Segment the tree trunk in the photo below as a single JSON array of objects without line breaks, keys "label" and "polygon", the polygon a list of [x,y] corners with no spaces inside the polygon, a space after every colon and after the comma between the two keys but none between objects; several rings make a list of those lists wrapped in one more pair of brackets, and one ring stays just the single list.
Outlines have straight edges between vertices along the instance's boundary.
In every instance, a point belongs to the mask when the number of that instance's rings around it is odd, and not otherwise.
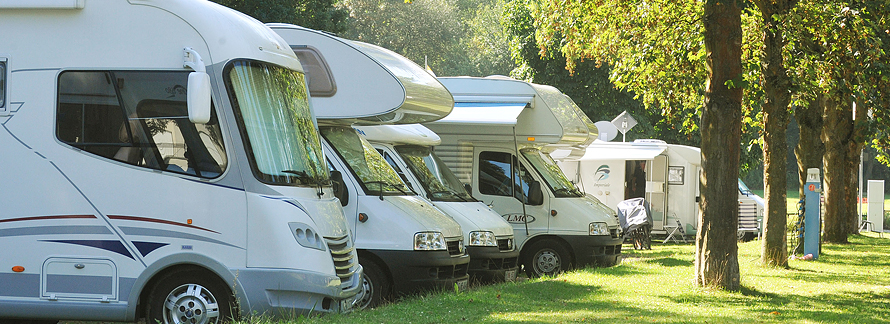
[{"label": "tree trunk", "polygon": [[764,184],[766,205],[764,218],[761,260],[762,265],[787,267],[786,225],[787,221],[787,188],[786,175],[788,147],[786,137],[787,126],[789,121],[790,86],[791,82],[784,66],[783,51],[785,44],[782,27],[773,19],[774,15],[787,13],[793,4],[788,1],[754,1],[760,10],[764,23],[762,63],[763,87],[766,95],[763,106],[764,140],[763,152],[764,156]]},{"label": "tree trunk", "polygon": [[846,234],[857,234],[861,217],[857,202],[859,191],[859,168],[863,147],[864,149],[867,127],[867,108],[855,103],[853,110],[853,124],[852,135],[847,144],[847,150],[846,154],[848,175],[847,178],[846,199],[846,204],[848,212],[846,214]]},{"label": "tree trunk", "polygon": [[804,197],[807,173],[807,169],[812,168],[817,168],[822,169],[822,163],[825,147],[820,136],[823,126],[823,116],[825,101],[825,95],[819,94],[806,105],[798,107],[795,114],[800,130],[800,138],[795,151],[798,166],[799,186],[799,196],[802,200]]},{"label": "tree trunk", "polygon": [[739,273],[737,237],[738,219],[737,184],[738,178],[741,132],[741,108],[742,90],[740,86],[741,76],[741,12],[735,0],[706,0],[704,13],[705,41],[709,74],[701,123],[702,135],[701,151],[703,171],[701,177],[700,227],[696,237],[695,280],[698,285],[716,287],[731,290],[739,290]]},{"label": "tree trunk", "polygon": [[825,187],[823,191],[825,200],[825,212],[823,216],[824,224],[822,241],[828,243],[848,243],[846,224],[848,216],[846,189],[847,183],[845,179],[849,174],[847,159],[847,142],[851,137],[853,129],[852,107],[848,99],[833,96],[826,101],[822,139],[825,144],[824,167],[824,179]]}]

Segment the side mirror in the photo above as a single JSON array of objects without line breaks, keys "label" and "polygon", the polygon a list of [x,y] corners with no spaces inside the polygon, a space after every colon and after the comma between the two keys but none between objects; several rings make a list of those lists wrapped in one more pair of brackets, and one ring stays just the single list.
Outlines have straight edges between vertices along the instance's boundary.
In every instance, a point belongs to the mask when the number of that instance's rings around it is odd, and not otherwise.
[{"label": "side mirror", "polygon": [[469,184],[465,184],[467,183],[463,184],[464,188],[467,193],[468,194],[472,196],[472,186]]},{"label": "side mirror", "polygon": [[543,194],[541,187],[540,182],[536,181],[531,181],[529,184],[529,189],[528,204],[536,206],[543,205],[544,201]]},{"label": "side mirror", "polygon": [[346,206],[349,201],[349,193],[346,185],[343,179],[342,173],[339,171],[330,171],[334,195],[340,200],[342,206]]},{"label": "side mirror", "polygon": [[193,123],[200,124],[205,124],[210,121],[211,113],[211,91],[210,78],[208,74],[204,72],[191,72],[188,77],[187,94],[187,100],[189,120]]}]

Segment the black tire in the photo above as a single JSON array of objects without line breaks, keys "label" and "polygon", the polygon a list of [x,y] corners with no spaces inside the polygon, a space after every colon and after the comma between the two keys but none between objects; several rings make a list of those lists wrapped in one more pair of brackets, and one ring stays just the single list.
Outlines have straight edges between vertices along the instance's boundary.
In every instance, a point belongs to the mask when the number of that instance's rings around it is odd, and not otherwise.
[{"label": "black tire", "polygon": [[738,235],[738,240],[741,242],[748,242],[752,240],[757,236],[754,232],[739,232]]},{"label": "black tire", "polygon": [[[159,323],[163,324],[182,323],[198,323],[203,324],[226,323],[233,319],[234,301],[234,296],[218,278],[208,272],[196,271],[176,271],[165,275],[157,281],[150,292],[146,306],[146,323]],[[168,310],[165,306],[168,300],[176,307]],[[178,317],[178,321],[174,321],[173,316]]]},{"label": "black tire", "polygon": [[363,309],[374,308],[380,305],[391,297],[391,292],[392,286],[385,272],[373,261],[364,261],[368,258],[360,258],[360,263],[363,268],[362,285],[361,296],[356,300],[355,309]]},{"label": "black tire", "polygon": [[545,239],[533,243],[524,249],[526,251],[523,255],[523,267],[526,273],[529,278],[535,278],[543,276],[553,276],[570,269],[572,262],[570,253],[563,245],[556,241]]}]

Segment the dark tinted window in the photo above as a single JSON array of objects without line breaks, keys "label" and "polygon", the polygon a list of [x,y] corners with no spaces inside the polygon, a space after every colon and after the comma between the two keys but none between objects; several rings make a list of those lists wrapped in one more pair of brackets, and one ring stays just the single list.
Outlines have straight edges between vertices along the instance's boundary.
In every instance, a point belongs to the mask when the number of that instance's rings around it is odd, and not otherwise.
[{"label": "dark tinted window", "polygon": [[[532,179],[531,175],[527,172],[526,168],[520,165],[520,171],[519,176],[514,176],[514,165],[518,164],[516,159],[512,154],[500,152],[481,152],[479,160],[479,189],[482,194],[506,196],[513,196],[522,201],[526,201],[528,194],[529,183]],[[517,190],[514,195],[514,188],[522,188],[521,192]]]},{"label": "dark tinted window", "polygon": [[186,99],[187,72],[93,71],[63,72],[59,79],[56,134],[59,140],[90,153],[142,167],[206,177],[215,177],[223,172],[227,164],[227,160],[220,130],[215,113],[208,124],[194,124],[189,121]]}]

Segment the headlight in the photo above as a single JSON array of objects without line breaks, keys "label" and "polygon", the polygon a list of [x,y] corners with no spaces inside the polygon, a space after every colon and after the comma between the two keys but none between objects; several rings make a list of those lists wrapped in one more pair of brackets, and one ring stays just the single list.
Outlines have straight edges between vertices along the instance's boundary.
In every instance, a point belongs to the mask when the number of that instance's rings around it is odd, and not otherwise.
[{"label": "headlight", "polygon": [[419,232],[414,235],[414,250],[432,251],[437,250],[447,250],[447,247],[444,236],[439,232]]},{"label": "headlight", "polygon": [[485,231],[474,231],[469,233],[469,246],[497,246],[497,240],[493,232]]},{"label": "headlight", "polygon": [[609,229],[606,223],[602,222],[594,222],[589,224],[589,235],[610,235],[609,230]]},{"label": "headlight", "polygon": [[309,248],[317,249],[323,251],[327,251],[326,243],[320,235],[307,224],[295,222],[290,222],[288,225],[297,242],[302,246]]}]

